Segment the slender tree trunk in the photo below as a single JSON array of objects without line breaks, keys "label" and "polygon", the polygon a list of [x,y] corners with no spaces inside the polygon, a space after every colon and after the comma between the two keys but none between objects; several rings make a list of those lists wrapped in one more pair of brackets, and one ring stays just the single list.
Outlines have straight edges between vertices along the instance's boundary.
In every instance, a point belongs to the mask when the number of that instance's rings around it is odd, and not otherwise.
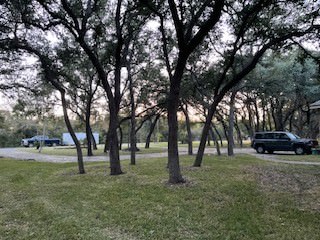
[{"label": "slender tree trunk", "polygon": [[182,105],[182,109],[186,119],[186,124],[188,140],[188,155],[193,155],[192,133],[191,130],[189,114],[188,111],[187,106],[187,104],[185,109]]},{"label": "slender tree trunk", "polygon": [[119,131],[119,136],[120,134],[119,143],[119,150],[122,150],[123,138],[123,132],[121,126],[118,127]]},{"label": "slender tree trunk", "polygon": [[87,146],[87,156],[93,156],[92,145],[92,141],[90,128],[90,124],[87,119],[86,124],[86,130]]},{"label": "slender tree trunk", "polygon": [[129,82],[129,86],[131,103],[130,102],[131,107],[130,130],[130,141],[131,161],[131,165],[135,165],[136,163],[136,153],[137,149],[136,130],[136,118],[135,113],[136,109],[135,105],[134,92],[133,79],[132,81],[131,71],[130,62],[128,62],[127,66]]},{"label": "slender tree trunk", "polygon": [[82,150],[79,142],[72,127],[71,123],[68,116],[67,109],[67,103],[65,97],[65,92],[61,90],[60,91],[61,97],[63,110],[64,118],[67,128],[75,144],[77,153],[78,163],[79,174],[84,174],[85,172],[83,160]]},{"label": "slender tree trunk", "polygon": [[241,149],[243,147],[243,143],[242,136],[239,126],[237,122],[237,118],[235,118],[236,122],[235,124],[235,128],[237,132],[238,139],[238,143],[240,146]]},{"label": "slender tree trunk", "polygon": [[256,119],[256,124],[255,129],[256,133],[258,131],[260,131],[260,116],[258,106],[256,101],[253,102],[255,111]]},{"label": "slender tree trunk", "polygon": [[210,129],[211,130],[209,130],[213,140],[215,143],[216,148],[217,152],[218,157],[219,156],[221,155],[220,146],[215,134],[211,126]]},{"label": "slender tree trunk", "polygon": [[237,92],[238,91],[234,91],[236,90],[232,91],[230,102],[229,119],[228,137],[228,156],[234,156],[234,133],[233,135],[234,127],[234,119],[235,103],[235,99]]},{"label": "slender tree trunk", "polygon": [[91,129],[90,123],[91,111],[91,98],[89,97],[90,98],[86,100],[88,101],[87,103],[85,117],[86,132],[87,144],[87,156],[93,156],[92,146]]},{"label": "slender tree trunk", "polygon": [[220,146],[223,147],[223,142],[222,137],[215,125],[213,127],[215,131],[216,134],[214,135],[217,135],[219,139],[220,143]]},{"label": "slender tree trunk", "polygon": [[207,137],[211,126],[211,121],[212,119],[217,106],[215,105],[217,104],[212,104],[208,111],[208,113],[206,117],[206,119],[202,132],[200,143],[196,157],[195,161],[193,165],[195,167],[200,167],[202,163],[203,156],[204,154]]},{"label": "slender tree trunk", "polygon": [[154,120],[151,124],[148,135],[147,135],[145,147],[147,150],[150,147],[151,137],[154,131],[156,125],[160,117],[160,114],[157,114]]},{"label": "slender tree trunk", "polygon": [[210,135],[208,133],[207,140],[207,146],[211,146],[211,142]]},{"label": "slender tree trunk", "polygon": [[107,153],[109,151],[110,147],[109,134],[109,130],[106,134],[105,139],[104,152]]},{"label": "slender tree trunk", "polygon": [[97,144],[93,134],[91,126],[90,125],[90,129],[88,130],[90,130],[90,134],[92,142],[92,146],[93,150],[97,150],[98,148],[97,149]]}]

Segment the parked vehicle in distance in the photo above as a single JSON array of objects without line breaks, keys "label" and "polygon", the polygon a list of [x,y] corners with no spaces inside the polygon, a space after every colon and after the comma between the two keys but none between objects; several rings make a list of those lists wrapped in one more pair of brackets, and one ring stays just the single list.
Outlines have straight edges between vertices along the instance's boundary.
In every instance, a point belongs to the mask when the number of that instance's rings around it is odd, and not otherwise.
[{"label": "parked vehicle in distance", "polygon": [[22,139],[21,141],[21,145],[25,147],[32,147],[38,143],[43,142],[43,145],[46,146],[56,146],[61,144],[60,139],[58,138],[51,138],[51,139],[47,136],[42,135],[38,135],[31,138]]},{"label": "parked vehicle in distance", "polygon": [[301,138],[294,134],[289,132],[281,131],[276,131],[272,132],[256,132],[252,138],[251,147],[255,149],[258,153],[263,154],[266,150],[268,153],[272,153],[275,151],[294,151],[297,155],[310,154],[312,153],[312,148],[318,147],[318,141],[314,139],[309,139]]}]

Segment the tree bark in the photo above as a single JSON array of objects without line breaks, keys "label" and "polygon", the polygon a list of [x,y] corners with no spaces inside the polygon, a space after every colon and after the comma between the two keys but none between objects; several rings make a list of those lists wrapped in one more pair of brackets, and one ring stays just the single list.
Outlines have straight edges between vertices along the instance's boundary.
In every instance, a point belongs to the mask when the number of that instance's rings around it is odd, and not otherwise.
[{"label": "tree bark", "polygon": [[92,100],[90,96],[89,97],[87,100],[87,103],[85,115],[86,115],[85,118],[86,131],[87,145],[87,156],[93,156],[92,145],[92,135],[90,123],[91,111],[91,104]]},{"label": "tree bark", "polygon": [[187,106],[187,104],[185,108],[183,106],[181,107],[183,112],[185,116],[186,122],[187,133],[188,139],[188,155],[193,155],[193,146],[192,141],[193,143],[192,136],[190,121],[189,115],[188,111]]},{"label": "tree bark", "polygon": [[228,137],[228,156],[234,156],[234,133],[233,135],[234,127],[234,122],[235,100],[237,92],[236,90],[233,90],[231,95],[230,102],[229,119]]},{"label": "tree bark", "polygon": [[209,130],[213,140],[215,143],[216,148],[217,152],[218,157],[219,156],[221,155],[220,146],[215,134],[211,126],[210,129],[211,130]]},{"label": "tree bark", "polygon": [[93,134],[91,126],[90,125],[90,129],[88,130],[90,130],[90,134],[92,142],[92,146],[93,150],[97,150],[98,148],[97,149],[97,144]]},{"label": "tree bark", "polygon": [[65,94],[64,90],[59,90],[61,95],[62,104],[64,117],[65,122],[68,130],[75,144],[77,153],[78,164],[79,174],[84,174],[85,172],[83,160],[82,150],[80,144],[80,143],[77,138],[74,131],[68,116],[67,109],[67,103],[65,98]]},{"label": "tree bark", "polygon": [[179,103],[180,86],[185,66],[187,61],[188,55],[180,51],[177,64],[174,74],[170,80],[170,88],[168,100],[168,124],[169,128],[168,145],[168,157],[169,179],[169,183],[181,183],[185,182],[181,174],[179,159],[178,144],[178,125],[177,114]]},{"label": "tree bark", "polygon": [[129,84],[130,95],[131,103],[130,102],[131,109],[130,128],[130,152],[131,154],[130,159],[131,159],[130,163],[131,165],[135,165],[136,163],[136,153],[137,149],[136,130],[136,117],[135,115],[136,109],[135,105],[134,92],[133,80],[131,74],[131,69],[130,62],[128,62],[127,65],[128,76]]},{"label": "tree bark", "polygon": [[146,139],[145,148],[148,149],[150,147],[151,137],[154,131],[156,125],[160,117],[160,114],[157,114],[154,120],[151,124],[149,131],[149,132]]},{"label": "tree bark", "polygon": [[217,104],[212,104],[208,111],[208,113],[206,117],[206,119],[202,132],[200,143],[196,157],[196,158],[193,165],[195,167],[201,167],[203,155],[204,155],[206,140],[211,126],[211,122],[215,111],[217,106]]}]

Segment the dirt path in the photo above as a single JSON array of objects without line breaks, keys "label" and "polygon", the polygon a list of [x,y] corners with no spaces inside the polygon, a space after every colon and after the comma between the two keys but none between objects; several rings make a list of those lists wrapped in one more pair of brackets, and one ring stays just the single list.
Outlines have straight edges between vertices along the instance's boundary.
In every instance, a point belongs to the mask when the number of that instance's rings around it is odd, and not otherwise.
[{"label": "dirt path", "polygon": [[[77,162],[77,157],[73,156],[58,156],[34,153],[27,152],[20,148],[0,148],[0,157],[5,157],[24,160],[44,162],[62,163],[71,162]],[[253,149],[247,148],[235,149],[235,153],[249,154],[255,157],[265,161],[269,161],[274,162],[291,164],[310,165],[319,165],[320,167],[320,162],[291,161],[283,160],[279,159],[280,155],[274,154],[257,154]],[[167,157],[167,152],[161,153],[137,154],[136,157],[138,159],[142,159],[162,157]],[[84,162],[100,162],[104,161],[108,162],[110,157],[106,156],[96,156],[88,157],[84,156]],[[187,148],[180,148],[179,151],[180,155],[187,155]],[[206,149],[206,153],[216,154],[215,149],[211,148]],[[130,155],[121,155],[119,159],[124,160],[130,159]],[[224,148],[220,150],[224,155],[228,151]],[[198,151],[194,148],[194,152]]]}]

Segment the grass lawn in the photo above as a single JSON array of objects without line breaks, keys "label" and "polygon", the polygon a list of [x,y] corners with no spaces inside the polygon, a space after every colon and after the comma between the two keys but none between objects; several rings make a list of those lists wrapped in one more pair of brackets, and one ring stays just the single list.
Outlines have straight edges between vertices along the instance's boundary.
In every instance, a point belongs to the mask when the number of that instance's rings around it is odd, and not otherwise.
[{"label": "grass lawn", "polygon": [[[74,147],[70,146],[60,146],[56,147],[44,147],[41,152],[43,154],[53,155],[70,156],[76,156],[76,150]],[[161,142],[159,143],[151,143],[149,149],[145,149],[144,147],[145,143],[139,143],[137,147],[141,150],[137,152],[137,154],[156,153],[166,152],[167,150],[168,143],[166,142]],[[104,148],[104,145],[100,144],[99,146],[98,144],[98,150],[94,150],[94,152],[93,152],[95,156],[100,156],[107,155],[107,154],[103,152]],[[123,144],[123,149],[124,150],[120,151],[120,155],[129,155],[130,153],[131,152],[125,150],[128,148],[127,144]],[[27,148],[23,147],[22,150],[34,153],[39,153],[39,151],[35,147],[31,148]],[[194,140],[193,144],[193,148],[195,148],[199,147],[199,142]],[[189,146],[186,144],[179,144],[179,147],[183,148],[187,148]],[[82,150],[85,157],[87,150],[88,149],[84,148]],[[244,142],[244,146],[242,147],[248,147],[249,143],[245,141]],[[226,147],[227,146],[227,142],[225,140],[222,146]],[[214,147],[213,143],[211,146],[206,146],[206,148],[214,148]]]},{"label": "grass lawn", "polygon": [[[71,146],[59,146],[57,147],[44,147],[41,152],[43,154],[53,155],[70,156],[77,156],[75,147]],[[153,144],[149,149],[145,149],[144,146],[140,145],[137,147],[141,150],[135,153],[138,153],[136,154],[157,153],[165,152],[167,151],[164,145],[163,147],[163,144],[159,145],[157,145]],[[104,149],[104,145],[99,145],[97,150],[93,150],[93,154],[96,156],[100,156],[109,155],[103,151]],[[34,153],[39,153],[39,150],[33,147],[34,148],[20,148],[24,151],[26,151]],[[127,151],[127,146],[123,146],[123,150],[121,152],[120,150],[120,155],[129,155],[131,151]],[[87,152],[87,148],[82,148],[82,151],[84,155],[85,156]]]},{"label": "grass lawn", "polygon": [[77,168],[76,164],[58,164],[0,159],[0,239],[111,239],[260,239],[305,239],[312,240],[320,239],[320,166],[297,166],[262,162],[251,156],[241,155],[234,158],[207,156],[204,160],[204,166],[200,168],[190,168],[193,158],[181,157],[182,172],[189,179],[187,184],[175,186],[167,184],[168,174],[166,168],[166,159],[139,160],[137,166],[130,166],[128,161],[121,162],[126,174],[119,176],[108,176],[108,166],[101,163],[86,164],[87,175],[76,175]]},{"label": "grass lawn", "polygon": [[277,158],[283,160],[293,161],[310,162],[320,162],[320,155],[287,155],[281,154],[283,155],[277,155]]}]

